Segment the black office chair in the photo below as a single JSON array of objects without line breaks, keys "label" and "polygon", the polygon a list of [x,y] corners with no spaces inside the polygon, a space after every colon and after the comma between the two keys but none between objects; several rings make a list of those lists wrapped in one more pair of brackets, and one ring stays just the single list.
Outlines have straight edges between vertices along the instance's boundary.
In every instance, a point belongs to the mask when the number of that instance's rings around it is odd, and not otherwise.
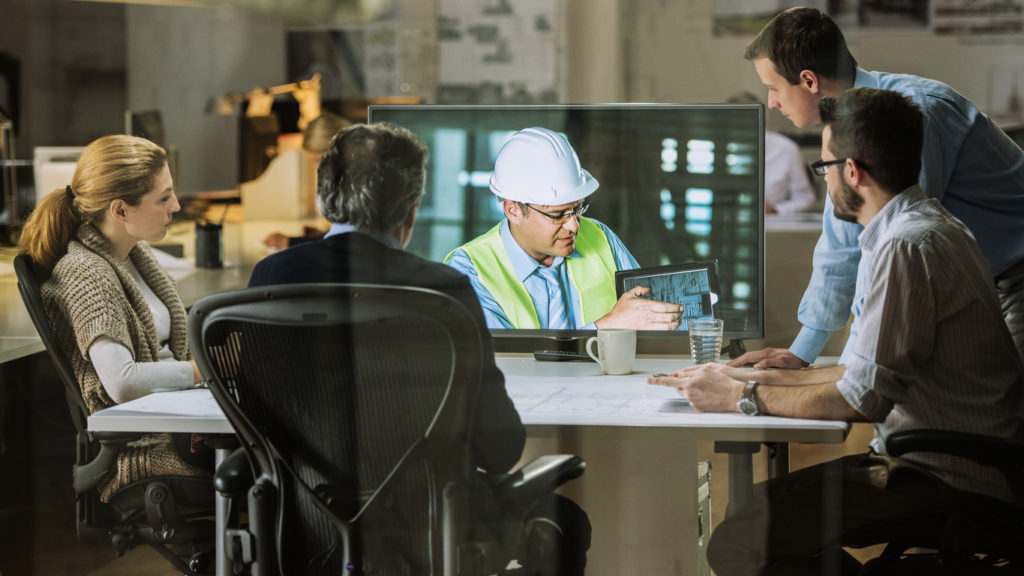
[{"label": "black office chair", "polygon": [[189,317],[189,342],[211,390],[248,452],[256,479],[248,499],[249,529],[231,532],[227,547],[237,567],[248,564],[252,574],[489,574],[502,572],[519,546],[522,516],[532,503],[583,472],[584,464],[577,456],[547,456],[534,461],[508,477],[496,490],[509,513],[496,537],[471,539],[466,526],[468,497],[473,475],[470,452],[471,430],[481,370],[482,348],[479,330],[468,311],[452,297],[427,289],[362,285],[312,284],[255,288],[210,296],[194,304]]},{"label": "black office chair", "polygon": [[19,291],[31,318],[62,382],[72,421],[77,431],[76,461],[73,470],[73,485],[76,496],[77,536],[82,543],[111,545],[118,556],[140,544],[151,546],[183,574],[196,574],[212,565],[214,536],[213,509],[214,492],[211,479],[173,476],[154,477],[135,482],[114,492],[107,503],[101,502],[97,488],[115,469],[118,454],[128,442],[138,439],[142,434],[91,432],[85,427],[89,413],[70,363],[59,347],[44,310],[40,289],[49,273],[35,265],[26,254],[18,254],[14,261]]},{"label": "black office chair", "polygon": [[[982,496],[967,495],[962,503],[920,517],[896,519],[884,527],[883,534],[902,534],[899,540],[873,538],[870,530],[858,537],[857,547],[888,542],[881,555],[865,563],[860,573],[865,576],[900,575],[938,576],[949,575],[1024,574],[1024,509]],[[936,430],[918,430],[893,434],[886,439],[886,452],[894,457],[914,452],[940,453],[966,458],[1002,471],[1018,503],[1024,502],[1024,443],[982,435]]]}]

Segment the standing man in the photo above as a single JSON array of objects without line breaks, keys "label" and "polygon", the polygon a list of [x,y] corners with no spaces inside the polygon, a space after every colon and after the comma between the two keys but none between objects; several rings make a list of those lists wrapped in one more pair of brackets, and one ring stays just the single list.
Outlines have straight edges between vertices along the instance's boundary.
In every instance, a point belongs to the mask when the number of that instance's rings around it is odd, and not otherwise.
[{"label": "standing man", "polygon": [[928,198],[917,183],[925,119],[916,105],[896,92],[855,87],[837,99],[828,97],[816,102],[823,122],[821,160],[812,165],[825,176],[837,217],[863,226],[853,311],[858,338],[849,340],[840,366],[802,370],[748,370],[711,364],[688,368],[649,382],[676,387],[697,410],[876,423],[871,451],[803,469],[755,486],[756,504],[725,520],[713,534],[708,547],[708,560],[719,576],[766,574],[858,574],[859,563],[840,549],[854,531],[868,531],[890,539],[890,520],[954,506],[1019,504],[999,471],[962,459],[917,452],[900,459],[885,455],[885,438],[900,431],[938,429],[1008,438],[1024,434],[1024,371],[1004,322],[988,268],[971,233],[935,199]]},{"label": "standing man", "polygon": [[[496,478],[510,470],[521,457],[525,442],[525,428],[506,390],[503,375],[494,362],[493,343],[468,279],[450,268],[404,251],[412,236],[417,209],[424,192],[425,168],[428,150],[419,138],[409,130],[386,123],[369,125],[357,123],[342,130],[331,141],[318,167],[317,206],[331,225],[323,239],[294,246],[271,255],[259,262],[251,275],[249,287],[276,284],[325,282],[415,286],[436,290],[452,296],[477,318],[484,350],[483,370],[472,435],[473,460],[477,469],[471,507],[476,523],[485,528],[495,523],[494,512],[502,508],[489,489]],[[583,574],[591,529],[586,513],[568,499],[555,495],[551,499],[542,501],[529,517],[526,533],[561,542],[560,554],[551,554],[559,564],[543,574]]]},{"label": "standing man", "polygon": [[[834,20],[815,8],[799,7],[784,11],[771,20],[746,49],[745,58],[754,62],[755,70],[768,91],[768,108],[777,108],[800,129],[821,123],[816,103],[822,97],[837,96],[853,86],[892,90],[905,95],[918,105],[926,118],[919,183],[929,197],[937,199],[970,229],[979,244],[999,296],[1002,312],[1020,356],[1024,358],[1024,152],[965,97],[938,81],[908,75],[871,72],[859,68]],[[843,328],[849,318],[860,251],[856,241],[863,228],[857,224],[840,222],[827,198],[821,239],[815,248],[813,276],[800,304],[798,317],[803,327],[789,349],[765,349],[745,354],[730,364],[755,363],[755,367],[801,367],[815,360],[833,331]]]},{"label": "standing man", "polygon": [[470,278],[490,328],[553,329],[633,328],[651,330],[673,330],[679,325],[682,305],[647,300],[650,287],[635,287],[616,300],[615,271],[638,268],[638,264],[614,232],[597,220],[582,218],[589,206],[588,197],[596,191],[600,183],[581,166],[576,152],[562,135],[542,127],[524,129],[510,136],[498,154],[490,184],[491,191],[501,200],[506,219],[484,234],[451,252],[444,261]]}]

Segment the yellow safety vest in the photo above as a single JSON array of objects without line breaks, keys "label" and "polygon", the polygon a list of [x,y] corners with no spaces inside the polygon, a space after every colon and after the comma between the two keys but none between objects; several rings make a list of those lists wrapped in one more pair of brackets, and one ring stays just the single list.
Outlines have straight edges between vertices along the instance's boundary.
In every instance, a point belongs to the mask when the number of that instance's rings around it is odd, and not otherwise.
[{"label": "yellow safety vest", "polygon": [[[609,312],[616,302],[615,279],[616,264],[610,244],[602,229],[591,220],[582,218],[574,246],[580,257],[566,258],[570,280],[579,296],[579,308],[582,312],[584,324],[594,322]],[[539,320],[530,294],[518,279],[502,242],[499,225],[459,248],[464,250],[476,268],[480,281],[495,299],[513,326],[522,329],[540,329]],[[449,260],[457,249],[446,255],[445,262]]]}]

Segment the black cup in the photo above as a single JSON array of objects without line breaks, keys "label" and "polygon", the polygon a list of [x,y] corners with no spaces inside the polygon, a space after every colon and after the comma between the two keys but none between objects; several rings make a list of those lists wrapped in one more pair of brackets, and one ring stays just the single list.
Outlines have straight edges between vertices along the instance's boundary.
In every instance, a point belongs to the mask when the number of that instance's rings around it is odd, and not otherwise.
[{"label": "black cup", "polygon": [[197,267],[208,268],[219,268],[223,267],[222,249],[222,225],[206,222],[196,222],[196,228],[195,263]]}]

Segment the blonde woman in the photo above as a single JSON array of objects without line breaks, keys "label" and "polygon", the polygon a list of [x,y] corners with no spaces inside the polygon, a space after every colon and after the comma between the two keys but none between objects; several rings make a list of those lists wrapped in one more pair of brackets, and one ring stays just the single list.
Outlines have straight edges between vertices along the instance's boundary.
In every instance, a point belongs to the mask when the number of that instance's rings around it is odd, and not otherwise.
[{"label": "blonde woman", "polygon": [[[113,135],[97,139],[84,149],[70,185],[47,195],[28,218],[21,236],[21,246],[34,262],[52,272],[40,290],[47,317],[79,383],[86,406],[92,412],[154,392],[189,388],[202,379],[187,347],[186,313],[174,282],[154,259],[147,243],[162,240],[179,208],[164,150],[146,139],[124,135]],[[195,455],[187,438],[155,433],[133,443],[119,456],[117,473],[101,488],[101,497],[105,502],[113,492],[131,482],[153,475],[206,475],[205,454]]]}]

